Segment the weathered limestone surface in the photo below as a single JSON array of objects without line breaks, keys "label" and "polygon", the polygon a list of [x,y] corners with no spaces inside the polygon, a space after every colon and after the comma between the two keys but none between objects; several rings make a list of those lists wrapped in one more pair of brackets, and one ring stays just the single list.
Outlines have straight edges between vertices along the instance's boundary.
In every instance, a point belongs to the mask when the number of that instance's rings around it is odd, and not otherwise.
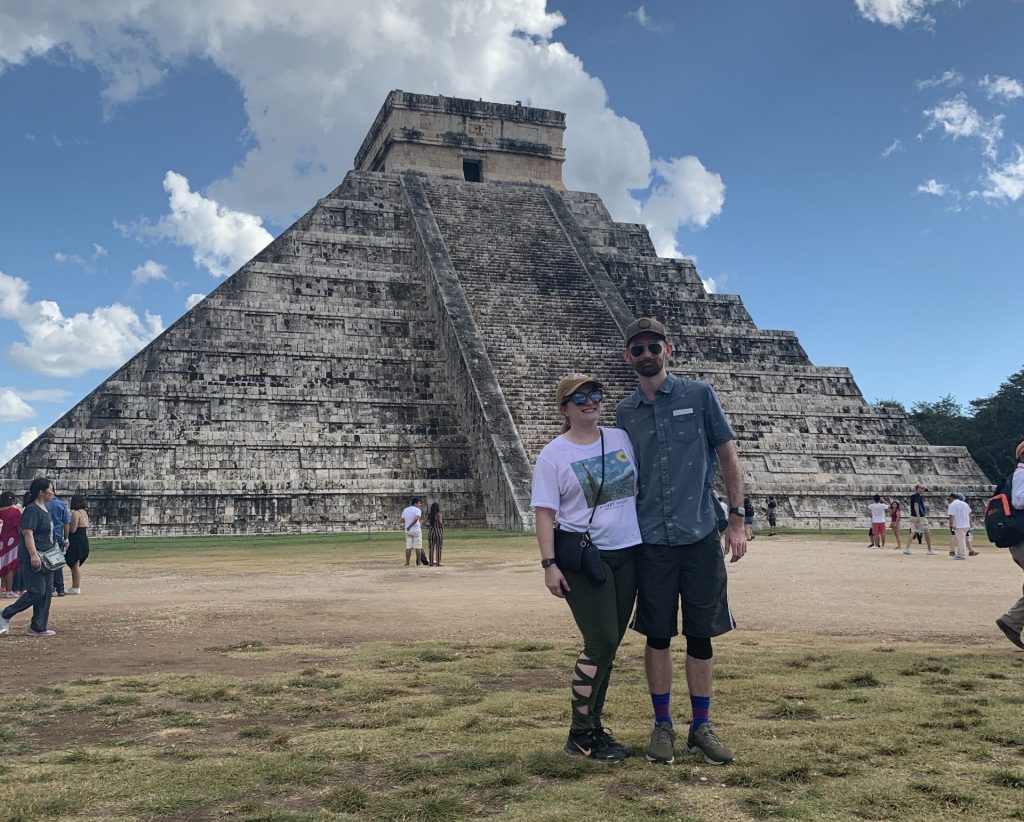
[{"label": "weathered limestone surface", "polygon": [[[707,294],[691,261],[659,259],[644,226],[613,222],[597,195],[561,190],[561,112],[392,91],[345,182],[0,470],[0,485],[23,490],[40,473],[53,477],[62,491],[86,495],[99,533],[127,535],[391,529],[411,493],[441,502],[451,525],[530,528],[529,490],[532,460],[560,426],[551,398],[558,379],[570,370],[597,374],[614,400],[632,390],[636,380],[620,357],[622,330],[638,315],[661,317],[676,344],[673,371],[712,383],[733,423],[752,498],[777,497],[786,524],[863,524],[868,497],[876,492],[905,494],[919,480],[938,492],[956,488],[977,499],[990,485],[963,448],[929,446],[902,413],[866,404],[848,369],[813,366],[793,332],[757,329],[738,296]],[[463,181],[462,160],[471,149],[482,162],[483,182]]]}]

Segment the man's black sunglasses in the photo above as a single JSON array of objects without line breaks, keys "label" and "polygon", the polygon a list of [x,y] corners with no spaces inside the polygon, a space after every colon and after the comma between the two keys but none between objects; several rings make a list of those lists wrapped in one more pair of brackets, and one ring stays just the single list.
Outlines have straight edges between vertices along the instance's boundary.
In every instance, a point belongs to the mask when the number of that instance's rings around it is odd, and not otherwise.
[{"label": "man's black sunglasses", "polygon": [[584,406],[589,399],[593,403],[598,404],[602,402],[604,397],[603,391],[599,389],[594,389],[588,392],[578,391],[569,395],[561,401],[563,406],[571,400],[576,406]]},{"label": "man's black sunglasses", "polygon": [[633,358],[642,356],[645,350],[649,350],[652,355],[656,356],[662,353],[663,347],[662,343],[656,342],[652,342],[645,345],[643,344],[636,344],[631,346],[629,350],[631,355]]}]

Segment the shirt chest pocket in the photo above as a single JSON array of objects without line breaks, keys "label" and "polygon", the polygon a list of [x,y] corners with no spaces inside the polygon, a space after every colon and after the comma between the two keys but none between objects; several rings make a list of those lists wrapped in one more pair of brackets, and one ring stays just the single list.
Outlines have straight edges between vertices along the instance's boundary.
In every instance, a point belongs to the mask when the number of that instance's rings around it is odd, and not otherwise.
[{"label": "shirt chest pocket", "polygon": [[681,442],[692,442],[698,439],[702,432],[695,415],[690,414],[688,415],[679,415],[674,418],[672,427],[674,440]]}]

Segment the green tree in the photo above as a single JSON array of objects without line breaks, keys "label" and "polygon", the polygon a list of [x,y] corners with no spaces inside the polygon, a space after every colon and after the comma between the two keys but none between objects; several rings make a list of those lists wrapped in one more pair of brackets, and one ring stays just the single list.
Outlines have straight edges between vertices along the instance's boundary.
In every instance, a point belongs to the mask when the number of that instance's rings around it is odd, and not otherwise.
[{"label": "green tree", "polygon": [[1007,476],[1015,465],[1014,450],[1017,444],[1024,440],[1024,367],[1006,380],[992,396],[971,401],[970,436],[966,444],[979,466],[993,482],[998,482]]},{"label": "green tree", "polygon": [[969,446],[970,438],[971,418],[965,415],[962,408],[951,395],[947,395],[932,403],[921,401],[914,403],[909,414],[910,419],[929,443],[937,445],[960,445]]}]

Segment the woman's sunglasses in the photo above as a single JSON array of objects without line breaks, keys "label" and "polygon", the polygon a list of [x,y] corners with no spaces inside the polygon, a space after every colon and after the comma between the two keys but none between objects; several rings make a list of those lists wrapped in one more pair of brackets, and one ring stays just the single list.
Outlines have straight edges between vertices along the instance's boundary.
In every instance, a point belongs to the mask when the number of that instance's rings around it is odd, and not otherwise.
[{"label": "woman's sunglasses", "polygon": [[661,354],[663,347],[662,343],[652,342],[645,345],[641,344],[632,345],[629,350],[632,357],[641,357],[646,349],[654,356]]},{"label": "woman's sunglasses", "polygon": [[602,403],[604,396],[603,392],[599,389],[594,389],[588,392],[579,391],[569,395],[561,402],[564,407],[570,400],[577,406],[584,406],[588,400],[596,404]]}]

